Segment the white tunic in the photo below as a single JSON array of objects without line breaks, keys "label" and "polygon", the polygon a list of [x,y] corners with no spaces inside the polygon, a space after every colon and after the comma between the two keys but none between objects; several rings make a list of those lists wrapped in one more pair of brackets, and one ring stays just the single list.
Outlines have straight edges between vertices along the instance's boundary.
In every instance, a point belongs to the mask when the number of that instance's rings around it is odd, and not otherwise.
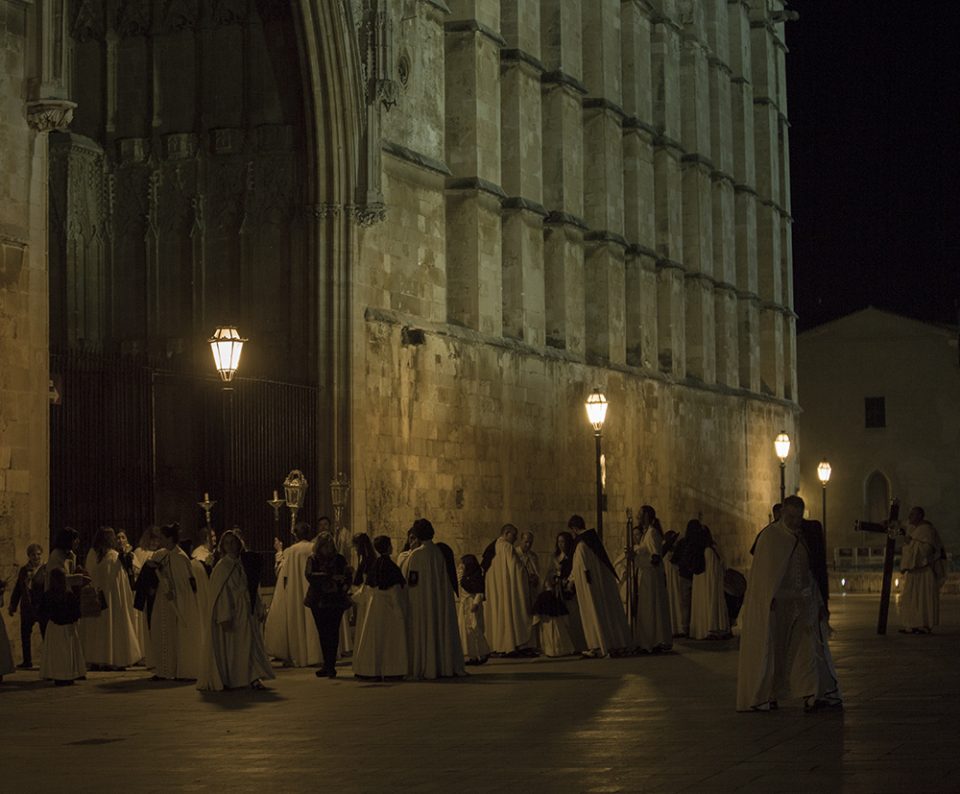
[{"label": "white tunic", "polygon": [[482,659],[490,655],[491,651],[485,635],[484,604],[484,594],[471,594],[461,589],[458,602],[458,618],[461,642],[465,658],[470,659]]},{"label": "white tunic", "polygon": [[191,561],[179,546],[170,551],[161,549],[154,553],[152,560],[159,565],[159,585],[153,608],[150,629],[151,637],[156,654],[155,675],[168,679],[196,679],[198,675],[201,635],[201,621],[197,594],[193,589],[202,586],[196,579]]},{"label": "white tunic", "polygon": [[571,577],[575,586],[580,609],[583,630],[587,648],[605,654],[630,647],[632,643],[619,591],[615,573],[606,566],[583,540],[582,535],[578,536],[574,552]]},{"label": "white tunic", "polygon": [[310,610],[303,605],[308,583],[305,577],[306,562],[312,553],[312,541],[302,540],[292,545],[283,551],[274,594],[266,621],[265,638],[267,652],[273,657],[284,660],[296,667],[316,665],[322,661],[319,639]]},{"label": "white tunic", "polygon": [[127,667],[139,661],[143,656],[137,637],[137,631],[133,616],[132,595],[127,574],[121,562],[118,552],[110,548],[98,562],[96,550],[90,549],[86,559],[86,569],[91,578],[92,585],[103,593],[107,608],[96,617],[83,617],[80,621],[80,632],[85,659],[88,663],[118,667]]},{"label": "white tunic", "polygon": [[529,613],[529,588],[527,571],[517,550],[506,538],[497,538],[495,546],[496,553],[485,579],[485,595],[484,616],[486,637],[492,651],[498,653],[511,653],[528,644],[531,637],[531,617]]},{"label": "white tunic", "polygon": [[729,613],[727,609],[723,586],[724,574],[724,567],[717,552],[711,546],[704,549],[705,563],[705,571],[693,576],[689,634],[691,638],[701,640],[713,637],[725,637],[730,635]]},{"label": "white tunic", "polygon": [[43,643],[43,652],[40,667],[40,678],[50,680],[75,680],[86,676],[86,666],[76,622],[63,625],[56,624],[51,620],[47,625]]},{"label": "white tunic", "polygon": [[409,605],[408,636],[409,674],[414,680],[465,675],[463,651],[460,639],[454,595],[443,554],[430,540],[426,540],[405,559],[401,569],[407,581]]},{"label": "white tunic", "polygon": [[260,617],[262,610],[258,595],[252,607],[246,574],[240,560],[227,555],[220,559],[212,571],[208,591],[208,605],[205,615],[209,640],[204,642],[197,689],[218,691],[227,688],[245,687],[260,679],[271,679],[275,677],[264,648]]},{"label": "white tunic", "polygon": [[[655,528],[649,527],[644,532],[640,542],[634,548],[633,571],[636,600],[632,630],[634,646],[648,652],[657,649],[668,649],[672,647],[672,631],[670,609],[667,592],[667,585],[659,533]],[[615,566],[621,581],[621,597],[626,605],[626,557],[621,555]]]},{"label": "white tunic", "polygon": [[665,571],[672,628],[675,636],[689,634],[689,629],[692,581],[680,576],[679,567],[673,563],[673,556],[671,552],[663,562]]},{"label": "white tunic", "polygon": [[904,626],[909,629],[931,629],[939,624],[939,591],[947,575],[941,556],[943,546],[938,533],[932,524],[925,521],[918,525],[909,527],[907,539],[901,551],[901,567],[904,574],[904,584],[901,602],[901,617]]},{"label": "white tunic", "polygon": [[737,710],[766,709],[771,703],[790,693],[798,697],[830,698],[838,702],[841,696],[837,677],[828,643],[829,627],[821,610],[823,601],[812,575],[806,549],[799,536],[780,521],[767,526],[758,537],[740,617],[741,635],[738,665]]},{"label": "white tunic", "polygon": [[[155,654],[153,650],[151,637],[147,624],[146,613],[133,608],[133,620],[137,636],[137,640],[142,653],[142,658],[146,667],[150,669],[155,668]],[[133,552],[133,568],[135,581],[139,578],[140,572],[147,560],[151,559],[154,552],[138,546]]]},{"label": "white tunic", "polygon": [[365,585],[363,596],[357,603],[358,614],[357,619],[356,646],[352,661],[352,670],[355,675],[374,678],[405,676],[409,668],[407,625],[405,612],[406,598],[405,588],[398,584],[385,590]]}]

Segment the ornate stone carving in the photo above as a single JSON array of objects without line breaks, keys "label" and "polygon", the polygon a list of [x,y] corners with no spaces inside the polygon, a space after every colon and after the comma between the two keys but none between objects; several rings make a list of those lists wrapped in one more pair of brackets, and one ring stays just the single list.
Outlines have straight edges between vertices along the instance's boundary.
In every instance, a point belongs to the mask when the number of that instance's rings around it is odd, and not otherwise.
[{"label": "ornate stone carving", "polygon": [[308,208],[308,212],[312,213],[313,217],[319,220],[324,220],[338,216],[343,209],[342,205],[335,203],[323,203],[314,205]]},{"label": "ornate stone carving", "polygon": [[243,130],[234,128],[219,128],[212,131],[212,140],[213,150],[215,154],[233,154],[238,153],[242,150],[243,144]]},{"label": "ornate stone carving", "polygon": [[175,31],[191,30],[195,28],[198,17],[198,9],[195,0],[167,0],[163,20],[163,29],[168,32]]},{"label": "ornate stone carving", "polygon": [[83,42],[93,39],[101,40],[104,34],[105,24],[102,7],[103,3],[96,0],[81,0],[75,14],[71,34],[76,41]]},{"label": "ornate stone carving", "polygon": [[213,4],[212,17],[216,25],[237,24],[243,23],[246,18],[246,4],[245,0],[214,0]]},{"label": "ornate stone carving", "polygon": [[148,143],[146,139],[142,138],[125,138],[117,141],[121,163],[137,163],[142,162],[146,159],[148,148]]},{"label": "ornate stone carving", "polygon": [[353,219],[360,227],[370,227],[376,223],[383,222],[386,217],[386,209],[384,204],[378,202],[360,206],[353,207]]},{"label": "ornate stone carving", "polygon": [[74,110],[77,106],[75,102],[67,100],[49,99],[42,99],[27,103],[27,120],[30,127],[38,132],[66,131],[73,117]]},{"label": "ornate stone carving", "polygon": [[121,37],[139,36],[146,35],[150,29],[150,0],[125,0],[117,15],[117,31]]},{"label": "ornate stone carving", "polygon": [[193,133],[175,133],[164,136],[164,145],[166,157],[171,160],[182,159],[193,157],[196,153],[197,147],[197,136]]}]

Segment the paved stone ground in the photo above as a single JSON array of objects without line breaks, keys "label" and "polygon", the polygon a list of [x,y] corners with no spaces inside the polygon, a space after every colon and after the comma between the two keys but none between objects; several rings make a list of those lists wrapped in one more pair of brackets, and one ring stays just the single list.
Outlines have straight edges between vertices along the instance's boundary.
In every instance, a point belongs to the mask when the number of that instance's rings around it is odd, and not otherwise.
[{"label": "paved stone ground", "polygon": [[95,673],[72,688],[57,689],[38,681],[36,672],[11,675],[0,686],[0,792],[225,790],[262,791],[475,791],[758,791],[927,792],[960,790],[960,676],[960,598],[945,598],[940,632],[927,638],[898,635],[896,611],[891,610],[891,634],[875,636],[876,596],[849,596],[833,599],[834,649],[848,705],[843,714],[804,714],[798,702],[768,714],[737,714],[734,710],[736,642],[684,643],[670,656],[608,660],[495,660],[456,682],[371,684],[352,680],[346,665],[337,680],[316,680],[312,670],[279,670],[269,692],[242,691],[203,695],[189,685],[152,683],[145,672]]}]

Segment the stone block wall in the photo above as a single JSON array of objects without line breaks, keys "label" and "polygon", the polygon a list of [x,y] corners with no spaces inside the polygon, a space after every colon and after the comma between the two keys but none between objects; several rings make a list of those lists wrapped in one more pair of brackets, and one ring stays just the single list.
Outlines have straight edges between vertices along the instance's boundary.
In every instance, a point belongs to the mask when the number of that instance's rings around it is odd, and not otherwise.
[{"label": "stone block wall", "polygon": [[[0,577],[12,587],[17,566],[26,562],[26,545],[39,541],[48,553],[48,365],[47,360],[48,312],[46,218],[47,136],[39,133],[50,120],[28,112],[28,80],[36,53],[29,39],[34,21],[29,5],[0,1],[0,115]],[[19,646],[19,633],[4,607],[1,619],[6,620],[12,645]]]},{"label": "stone block wall", "polygon": [[785,96],[783,3],[655,0],[411,0],[396,27],[398,52],[411,54],[397,105],[382,115],[385,222],[362,230],[352,284],[353,527],[400,537],[416,515],[428,515],[459,551],[475,551],[507,519],[538,530],[541,550],[572,511],[593,515],[593,450],[582,402],[594,385],[604,387],[612,404],[606,442],[610,526],[622,527],[624,506],[653,502],[672,528],[701,513],[736,563],[776,499],[779,474],[771,443],[779,429],[795,430],[796,389]]}]

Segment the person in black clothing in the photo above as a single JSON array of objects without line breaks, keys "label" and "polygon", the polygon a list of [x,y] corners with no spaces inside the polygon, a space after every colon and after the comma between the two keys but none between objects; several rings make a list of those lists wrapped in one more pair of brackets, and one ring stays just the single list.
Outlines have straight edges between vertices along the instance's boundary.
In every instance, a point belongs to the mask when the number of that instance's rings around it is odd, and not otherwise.
[{"label": "person in black clothing", "polygon": [[364,584],[367,575],[377,559],[377,554],[368,533],[361,533],[356,535],[352,539],[352,543],[357,556],[357,565],[353,580],[353,586],[358,587]]},{"label": "person in black clothing", "polygon": [[345,558],[337,552],[334,540],[330,532],[320,532],[316,539],[313,553],[306,562],[305,576],[310,585],[304,602],[311,610],[318,633],[323,659],[323,667],[315,673],[317,677],[336,677],[336,662],[339,643],[339,629],[344,611],[351,605],[348,593],[352,577]]},{"label": "person in black clothing", "polygon": [[11,618],[20,608],[20,631],[23,660],[18,667],[22,669],[32,669],[31,635],[34,624],[38,624],[43,638],[46,630],[46,620],[42,620],[38,614],[40,602],[44,589],[45,571],[41,563],[43,550],[39,544],[30,544],[27,548],[28,563],[20,568],[11,598],[8,611]]}]

